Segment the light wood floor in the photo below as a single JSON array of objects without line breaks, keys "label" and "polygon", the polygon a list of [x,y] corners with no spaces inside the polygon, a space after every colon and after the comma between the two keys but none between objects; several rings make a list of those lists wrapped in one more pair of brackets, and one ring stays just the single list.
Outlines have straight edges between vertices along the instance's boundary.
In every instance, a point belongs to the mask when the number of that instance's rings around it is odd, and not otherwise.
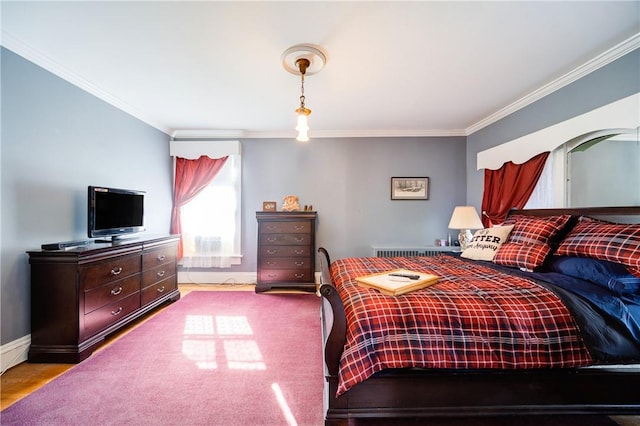
[{"label": "light wood floor", "polygon": [[[68,370],[75,364],[57,364],[29,363],[25,362],[11,368],[0,377],[0,411],[16,402]],[[246,284],[226,284],[214,285],[188,284],[184,285],[180,284],[179,289],[182,297],[192,291],[254,291],[256,285]],[[115,334],[107,338],[97,351],[129,332],[162,310],[160,307],[151,314],[133,322]]]}]

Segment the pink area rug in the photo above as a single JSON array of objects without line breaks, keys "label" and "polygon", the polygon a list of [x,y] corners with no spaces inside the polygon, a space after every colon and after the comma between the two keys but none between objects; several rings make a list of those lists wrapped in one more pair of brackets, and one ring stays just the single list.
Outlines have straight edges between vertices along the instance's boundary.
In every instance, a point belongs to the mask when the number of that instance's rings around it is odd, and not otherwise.
[{"label": "pink area rug", "polygon": [[54,380],[0,413],[0,424],[5,425],[294,425],[321,425],[323,421],[322,395],[323,375],[319,311],[320,300],[315,294],[260,294],[240,292],[192,292],[141,325]]}]

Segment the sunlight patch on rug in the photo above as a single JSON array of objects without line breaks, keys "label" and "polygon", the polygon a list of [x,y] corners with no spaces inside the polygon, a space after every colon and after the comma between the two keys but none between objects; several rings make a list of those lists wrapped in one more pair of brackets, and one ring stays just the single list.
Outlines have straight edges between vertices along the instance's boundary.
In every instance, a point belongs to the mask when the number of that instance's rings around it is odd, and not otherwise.
[{"label": "sunlight patch on rug", "polygon": [[277,402],[283,413],[286,419],[289,426],[297,426],[297,422],[288,404],[280,387],[277,383],[272,383],[271,387],[274,392]]},{"label": "sunlight patch on rug", "polygon": [[246,370],[264,370],[266,369],[261,352],[257,344],[254,340],[226,340],[224,343],[224,347],[227,363],[229,369]]},{"label": "sunlight patch on rug", "polygon": [[[183,336],[182,352],[188,359],[194,361],[198,368],[204,370],[214,370],[225,361],[229,370],[266,370],[266,366],[259,348],[255,340],[238,339],[238,337],[253,336],[253,331],[246,316],[221,316],[201,315],[186,315]],[[217,360],[216,341],[224,349],[224,360]]]},{"label": "sunlight patch on rug", "polygon": [[244,336],[249,335],[253,335],[253,332],[249,324],[248,320],[246,316],[216,316],[216,323],[219,336],[220,335],[232,336],[235,335],[240,335]]}]

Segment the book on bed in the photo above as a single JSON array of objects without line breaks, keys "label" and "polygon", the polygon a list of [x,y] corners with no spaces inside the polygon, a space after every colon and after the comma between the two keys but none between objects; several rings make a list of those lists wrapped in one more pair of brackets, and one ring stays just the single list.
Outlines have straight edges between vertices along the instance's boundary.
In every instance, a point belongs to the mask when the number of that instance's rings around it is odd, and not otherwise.
[{"label": "book on bed", "polygon": [[437,283],[440,278],[435,275],[404,269],[395,269],[392,270],[360,277],[357,277],[356,280],[360,285],[371,288],[376,289],[382,293],[387,295],[396,296],[427,287]]}]

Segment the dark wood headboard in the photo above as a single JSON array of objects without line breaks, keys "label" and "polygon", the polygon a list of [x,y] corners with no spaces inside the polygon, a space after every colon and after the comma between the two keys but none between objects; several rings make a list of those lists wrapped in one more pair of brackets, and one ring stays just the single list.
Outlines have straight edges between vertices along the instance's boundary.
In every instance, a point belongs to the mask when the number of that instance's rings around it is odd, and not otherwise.
[{"label": "dark wood headboard", "polygon": [[514,209],[509,212],[509,215],[518,214],[523,214],[531,216],[548,216],[566,214],[570,214],[576,216],[586,216],[618,223],[640,223],[640,206],[617,206],[615,207],[589,207],[536,209],[524,209],[520,210]]}]

